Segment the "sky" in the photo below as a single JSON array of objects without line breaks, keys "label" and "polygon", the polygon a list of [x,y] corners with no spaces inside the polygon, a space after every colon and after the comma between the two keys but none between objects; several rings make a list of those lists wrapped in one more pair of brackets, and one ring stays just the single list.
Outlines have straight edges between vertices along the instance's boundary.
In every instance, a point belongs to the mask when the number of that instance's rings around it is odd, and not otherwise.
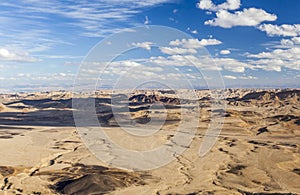
[{"label": "sky", "polygon": [[[82,71],[97,73],[101,72],[104,82],[93,80],[100,87],[111,87],[109,81],[131,76],[131,83],[143,80],[154,80],[159,79],[163,82],[167,78],[173,78],[168,82],[181,83],[186,77],[190,81],[195,82],[194,87],[201,88],[215,80],[213,78],[199,73],[212,70],[219,72],[226,88],[289,88],[300,87],[300,19],[299,15],[300,7],[300,0],[146,0],[53,0],[49,1],[31,0],[9,0],[0,2],[0,92],[36,91],[72,89],[75,80]],[[136,41],[128,38],[128,48],[135,47],[135,50],[127,51],[116,59],[104,71],[102,66],[95,62],[93,67],[83,68],[88,55],[95,52],[95,46],[100,43],[111,38],[114,34],[122,32],[134,32],[136,27],[146,28],[157,25],[176,29],[182,33],[175,33],[164,41],[164,45],[160,45],[152,40],[138,38],[140,31],[135,32]],[[199,52],[206,50],[209,55],[209,61],[203,58],[199,60]],[[154,33],[156,42],[164,33]],[[98,56],[109,55],[107,51]],[[92,75],[86,75],[85,79],[89,79]],[[123,42],[127,40],[126,33]],[[107,47],[111,47],[107,40]]]}]

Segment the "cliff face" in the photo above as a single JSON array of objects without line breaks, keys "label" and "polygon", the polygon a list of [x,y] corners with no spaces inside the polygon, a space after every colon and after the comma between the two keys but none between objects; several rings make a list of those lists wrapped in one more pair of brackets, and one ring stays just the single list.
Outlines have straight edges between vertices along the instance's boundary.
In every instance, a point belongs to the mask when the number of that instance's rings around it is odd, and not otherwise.
[{"label": "cliff face", "polygon": [[180,104],[180,100],[177,98],[164,96],[162,95],[152,94],[154,95],[137,94],[138,95],[134,95],[129,98],[129,101],[136,103],[151,103],[160,102],[168,104]]},{"label": "cliff face", "polygon": [[264,101],[273,100],[283,100],[293,98],[297,99],[299,101],[300,94],[300,90],[282,90],[284,91],[276,92],[263,91],[261,92],[252,92],[247,94],[240,99],[240,100],[244,101],[251,100],[266,100]]}]

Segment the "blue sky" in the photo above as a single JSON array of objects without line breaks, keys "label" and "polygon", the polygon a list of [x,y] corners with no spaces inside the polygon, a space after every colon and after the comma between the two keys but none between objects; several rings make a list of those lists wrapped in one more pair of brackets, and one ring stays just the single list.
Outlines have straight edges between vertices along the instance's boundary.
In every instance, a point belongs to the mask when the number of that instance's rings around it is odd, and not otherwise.
[{"label": "blue sky", "polygon": [[[296,0],[175,0],[84,0],[73,1],[69,0],[62,1],[58,0],[47,1],[32,0],[9,0],[0,3],[0,92],[35,90],[71,89],[79,67],[80,63],[91,49],[100,41],[111,35],[125,28],[130,28],[138,26],[159,25],[175,28],[190,35],[191,39],[179,40],[163,48],[159,48],[160,54],[151,57],[148,53],[155,53],[150,41],[131,43],[142,50],[136,54],[141,59],[150,58],[155,62],[163,60],[161,66],[171,60],[178,60],[178,54],[190,58],[195,54],[196,45],[205,47],[213,58],[223,77],[226,87],[299,87],[300,75],[300,19],[299,15],[300,7],[300,1]],[[126,66],[130,66],[130,58],[126,58]],[[188,66],[184,67],[193,72],[192,68]],[[120,63],[115,65],[124,68]]]}]

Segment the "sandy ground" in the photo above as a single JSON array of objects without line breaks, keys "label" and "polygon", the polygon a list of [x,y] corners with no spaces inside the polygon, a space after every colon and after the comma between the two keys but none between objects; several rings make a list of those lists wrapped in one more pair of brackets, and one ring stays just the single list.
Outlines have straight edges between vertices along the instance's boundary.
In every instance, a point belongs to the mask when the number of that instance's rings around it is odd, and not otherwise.
[{"label": "sandy ground", "polygon": [[[202,99],[197,101],[201,106],[198,127],[192,141],[183,154],[178,156],[169,164],[152,170],[144,171],[133,171],[115,168],[98,159],[87,149],[74,125],[69,93],[60,92],[27,94],[11,95],[1,95],[0,118],[0,194],[157,194],[277,194],[300,194],[300,110],[299,91],[295,90],[288,91],[272,90],[265,92],[261,90],[226,90],[226,111],[222,110],[213,113],[218,117],[224,118],[222,129],[213,148],[203,157],[199,157],[199,149],[203,141],[209,123],[212,119],[210,101],[204,98],[208,96],[208,92],[199,92]],[[136,121],[142,123],[149,117],[160,118],[162,113],[158,111],[149,114],[144,107],[154,102],[162,102],[170,106],[164,126],[157,132],[151,136],[143,137],[131,136],[116,125],[114,118],[108,117],[110,110],[99,115],[99,120],[108,136],[122,147],[139,151],[153,149],[171,140],[175,133],[181,118],[180,109],[176,107],[178,103],[173,95],[163,95],[152,97],[139,96],[132,100],[139,109],[133,109],[130,116]],[[99,97],[99,103],[106,106],[109,95]]]}]

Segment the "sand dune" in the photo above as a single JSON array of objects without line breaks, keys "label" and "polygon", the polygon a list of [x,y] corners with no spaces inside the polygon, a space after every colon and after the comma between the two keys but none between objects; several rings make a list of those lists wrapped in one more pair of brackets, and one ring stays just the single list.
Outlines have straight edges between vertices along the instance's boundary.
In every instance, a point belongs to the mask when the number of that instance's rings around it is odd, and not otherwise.
[{"label": "sand dune", "polygon": [[[153,194],[157,195],[194,194],[300,194],[300,90],[265,90],[229,89],[224,92],[225,96],[226,109],[212,110],[211,105],[212,98],[208,90],[197,91],[199,99],[178,99],[175,91],[138,91],[134,93],[120,93],[114,96],[106,91],[93,94],[79,94],[83,104],[87,98],[95,98],[96,112],[99,121],[107,135],[122,147],[138,151],[153,149],[172,140],[181,121],[182,117],[181,109],[196,111],[195,104],[200,105],[198,128],[192,142],[182,155],[178,156],[170,163],[159,168],[147,171],[133,171],[116,168],[99,160],[86,148],[74,126],[71,94],[67,92],[45,92],[26,94],[2,95],[0,107],[0,194]],[[212,116],[220,118],[224,117],[224,123],[220,134],[214,147],[203,157],[197,155]],[[152,121],[153,128],[162,121],[164,125],[155,134],[145,137],[133,136],[122,130],[115,116],[120,117],[129,123],[141,126]],[[111,97],[116,103],[111,105]]]}]

